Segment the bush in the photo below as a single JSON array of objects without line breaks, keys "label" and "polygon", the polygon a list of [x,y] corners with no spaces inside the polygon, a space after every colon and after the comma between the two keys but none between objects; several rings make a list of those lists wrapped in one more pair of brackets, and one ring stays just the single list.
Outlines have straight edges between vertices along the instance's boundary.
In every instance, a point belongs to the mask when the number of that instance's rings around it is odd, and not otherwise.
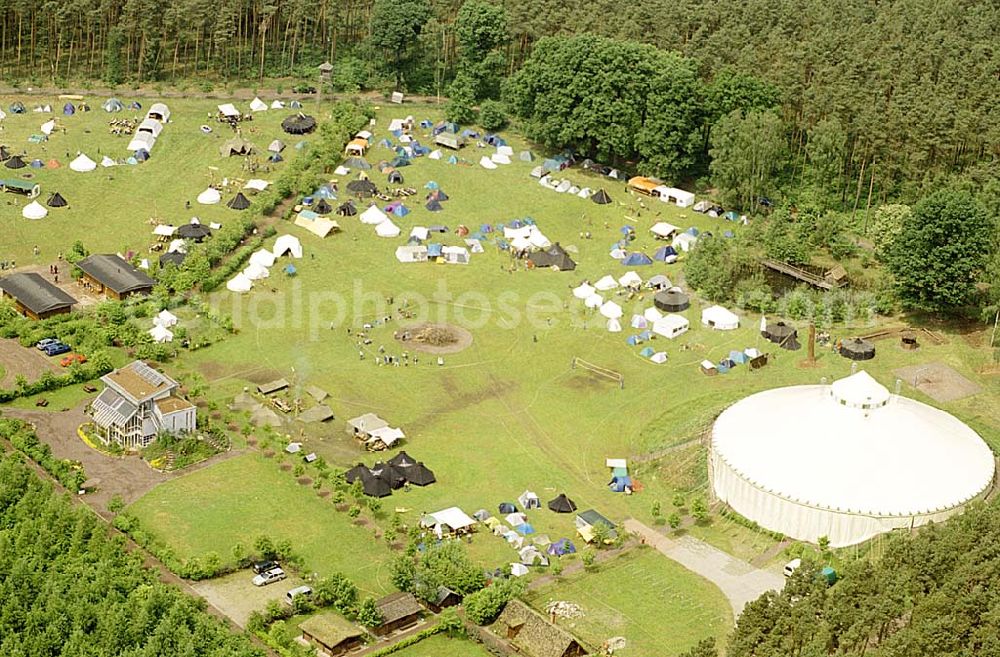
[{"label": "bush", "polygon": [[522,592],[524,586],[520,579],[496,580],[489,586],[466,596],[463,603],[467,617],[473,622],[481,626],[486,625],[494,621],[507,603]]},{"label": "bush", "polygon": [[488,100],[481,103],[479,115],[479,124],[485,129],[489,131],[498,131],[507,125],[507,116],[503,106],[500,102],[492,100]]}]

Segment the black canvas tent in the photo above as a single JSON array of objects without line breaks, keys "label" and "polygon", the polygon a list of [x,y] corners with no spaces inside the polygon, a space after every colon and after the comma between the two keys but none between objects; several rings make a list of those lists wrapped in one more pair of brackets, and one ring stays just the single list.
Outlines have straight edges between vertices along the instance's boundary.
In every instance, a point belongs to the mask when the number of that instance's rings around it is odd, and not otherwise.
[{"label": "black canvas tent", "polygon": [[328,214],[332,211],[332,207],[327,203],[326,199],[321,199],[310,208],[316,213],[322,215]]},{"label": "black canvas tent", "polygon": [[392,489],[397,489],[402,487],[406,482],[407,478],[400,470],[389,464],[381,462],[376,462],[370,470],[371,474],[386,481]]},{"label": "black canvas tent", "polygon": [[282,121],[282,128],[286,133],[291,134],[298,135],[310,133],[316,129],[316,121],[313,117],[300,113],[296,114],[288,117]]},{"label": "black canvas tent", "polygon": [[839,349],[839,353],[846,358],[857,361],[869,360],[875,357],[875,344],[859,338],[853,338],[842,342]]},{"label": "black canvas tent", "polygon": [[160,256],[159,261],[160,266],[163,267],[167,266],[168,264],[172,264],[178,267],[181,265],[186,257],[187,254],[177,251],[164,254]]},{"label": "black canvas tent", "polygon": [[768,323],[764,331],[762,331],[762,336],[771,342],[777,344],[782,348],[788,350],[797,350],[802,347],[797,340],[797,332],[795,328],[782,321],[776,321],[778,322]]},{"label": "black canvas tent", "polygon": [[603,205],[605,204],[609,204],[613,201],[603,188],[594,193],[590,198],[594,203]]},{"label": "black canvas tent", "polygon": [[388,460],[388,463],[398,468],[407,468],[417,464],[416,460],[411,457],[404,449]]},{"label": "black canvas tent", "polygon": [[428,211],[435,212],[443,211],[443,207],[437,199],[431,199],[425,206]]},{"label": "black canvas tent", "polygon": [[61,207],[65,207],[69,204],[62,195],[55,191],[48,199],[46,204],[50,207],[56,208]]},{"label": "black canvas tent", "polygon": [[577,507],[575,503],[563,493],[546,504],[551,511],[558,513],[570,513],[576,511]]},{"label": "black canvas tent", "polygon": [[357,481],[361,481],[364,494],[373,497],[385,497],[391,495],[392,489],[388,481],[375,475],[367,466],[360,463],[345,473],[345,478],[350,485]]},{"label": "black canvas tent", "polygon": [[338,207],[336,211],[338,215],[343,216],[354,216],[357,214],[357,210],[355,206],[349,201],[342,204]]},{"label": "black canvas tent", "polygon": [[677,290],[665,290],[659,292],[654,295],[654,304],[657,309],[666,312],[680,312],[687,309],[690,305],[689,297],[684,293]]},{"label": "black canvas tent", "polygon": [[571,271],[575,269],[576,263],[569,256],[559,243],[555,243],[546,250],[530,254],[527,259],[537,268],[544,268],[553,267],[560,271]]},{"label": "black canvas tent", "polygon": [[433,472],[420,461],[416,465],[410,466],[403,471],[408,482],[418,486],[425,486],[436,482],[436,478]]},{"label": "black canvas tent", "polygon": [[20,156],[15,155],[9,158],[4,164],[4,166],[10,169],[17,169],[24,168],[26,165]]},{"label": "black canvas tent", "polygon": [[377,192],[377,188],[370,180],[355,180],[347,183],[347,191],[364,196],[372,196]]},{"label": "black canvas tent", "polygon": [[361,157],[351,157],[344,161],[344,166],[352,169],[365,170],[370,170],[372,167],[370,163],[365,159]]},{"label": "black canvas tent", "polygon": [[228,208],[236,210],[244,210],[250,207],[251,203],[247,197],[241,192],[239,192],[226,204]]},{"label": "black canvas tent", "polygon": [[211,231],[208,226],[198,223],[188,223],[179,227],[176,233],[178,237],[185,239],[191,239],[200,242],[205,238],[211,235]]},{"label": "black canvas tent", "polygon": [[393,170],[388,176],[388,182],[392,184],[402,184],[404,181],[402,174],[398,170]]}]

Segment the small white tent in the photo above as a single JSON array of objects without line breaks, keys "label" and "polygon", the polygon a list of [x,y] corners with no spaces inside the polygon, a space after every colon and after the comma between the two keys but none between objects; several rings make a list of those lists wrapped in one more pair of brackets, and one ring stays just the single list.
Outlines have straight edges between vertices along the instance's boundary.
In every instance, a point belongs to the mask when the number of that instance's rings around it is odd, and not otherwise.
[{"label": "small white tent", "polygon": [[617,319],[613,318],[609,319],[606,325],[608,331],[613,333],[617,333],[622,331],[622,327],[620,321]]},{"label": "small white tent", "polygon": [[40,127],[41,132],[46,135],[51,135],[51,134],[55,128],[56,124],[54,120],[49,120],[42,124]]},{"label": "small white tent", "polygon": [[160,325],[168,328],[174,326],[178,323],[178,318],[168,310],[164,308],[154,319],[154,324]]},{"label": "small white tent", "polygon": [[649,322],[654,322],[660,319],[663,315],[659,310],[652,306],[643,311],[643,317]]},{"label": "small white tent", "polygon": [[274,256],[279,257],[287,254],[294,258],[302,258],[303,252],[301,243],[297,237],[289,234],[283,234],[278,237],[272,250]]},{"label": "small white tent", "polygon": [[259,265],[265,267],[269,267],[273,266],[275,259],[274,254],[267,250],[262,248],[252,254],[249,259],[249,263]]},{"label": "small white tent", "polygon": [[573,294],[575,298],[580,299],[586,299],[595,293],[595,288],[585,282],[579,286],[573,289]]},{"label": "small white tent", "polygon": [[77,172],[88,172],[92,171],[97,167],[96,163],[83,153],[80,153],[69,165],[70,169]]},{"label": "small white tent", "polygon": [[600,308],[601,315],[610,319],[617,319],[622,317],[623,313],[621,306],[614,302],[609,300],[604,303]]},{"label": "small white tent", "polygon": [[133,152],[142,149],[151,151],[155,145],[156,137],[152,134],[148,132],[138,132],[133,136],[128,145],[126,150]]},{"label": "small white tent", "polygon": [[242,272],[244,276],[253,281],[254,281],[269,277],[269,270],[265,267],[259,264],[251,263]]},{"label": "small white tent", "polygon": [[419,262],[423,262],[427,260],[427,247],[420,245],[406,245],[397,247],[395,254],[396,259],[400,262],[404,263]]},{"label": "small white tent", "polygon": [[664,364],[667,360],[667,356],[666,352],[657,352],[650,356],[650,360],[655,363],[660,364]]},{"label": "small white tent", "polygon": [[702,310],[701,317],[702,324],[713,328],[717,330],[733,330],[739,328],[739,319],[736,314],[718,305],[715,305]]},{"label": "small white tent", "polygon": [[32,201],[22,209],[22,216],[25,218],[34,220],[41,219],[47,216],[48,210],[43,205],[36,201]]},{"label": "small white tent", "polygon": [[238,118],[240,115],[240,113],[234,105],[230,103],[226,103],[218,106],[218,109],[221,114],[226,117]]},{"label": "small white tent", "polygon": [[283,101],[279,100],[273,100],[270,106],[271,109],[284,109],[285,105]]},{"label": "small white tent", "polygon": [[388,219],[387,215],[376,206],[372,205],[360,214],[360,219],[362,223],[376,226],[382,223]]},{"label": "small white tent", "polygon": [[479,162],[480,166],[486,169],[491,170],[497,169],[497,164],[492,161],[488,156],[482,156]]},{"label": "small white tent", "polygon": [[101,166],[106,168],[110,167],[117,166],[117,163],[112,159],[106,155],[103,155],[101,162]]},{"label": "small white tent", "polygon": [[587,297],[584,301],[585,307],[590,308],[598,308],[604,303],[604,299],[601,295],[594,293]]},{"label": "small white tent", "polygon": [[688,233],[680,233],[674,237],[671,244],[677,251],[688,252],[697,243],[698,238]]},{"label": "small white tent", "polygon": [[251,102],[249,107],[251,111],[257,112],[264,111],[268,110],[268,105],[264,102],[258,97],[255,97]]},{"label": "small white tent", "polygon": [[509,156],[498,152],[490,156],[491,161],[497,164],[501,164],[506,165],[511,163]]},{"label": "small white tent", "polygon": [[227,289],[233,292],[240,293],[244,293],[249,292],[253,285],[252,281],[241,272],[228,281],[226,285]]},{"label": "small white tent", "polygon": [[170,118],[170,111],[166,104],[158,102],[151,105],[147,113],[146,118],[162,123],[168,122]]},{"label": "small white tent", "polygon": [[636,288],[640,287],[642,283],[642,279],[640,275],[634,271],[627,272],[618,279],[618,283],[623,287],[630,288]]},{"label": "small white tent", "polygon": [[152,327],[148,332],[155,343],[162,343],[171,342],[173,339],[173,333],[165,327],[157,324]]},{"label": "small white tent", "polygon": [[442,152],[440,149],[436,149],[429,153],[428,158],[432,160],[440,160],[442,157]]},{"label": "small white tent", "polygon": [[270,184],[270,182],[262,179],[249,179],[244,185],[244,189],[248,189],[256,191],[264,191]]},{"label": "small white tent", "polygon": [[202,192],[196,197],[196,201],[200,204],[209,205],[216,204],[221,201],[221,195],[219,191],[213,188],[209,187]]},{"label": "small white tent", "polygon": [[666,222],[656,222],[650,229],[651,232],[658,237],[665,239],[668,239],[679,231],[678,227]]},{"label": "small white tent", "polygon": [[391,221],[387,219],[375,227],[376,234],[380,237],[390,238],[399,236],[400,232],[400,228]]},{"label": "small white tent", "polygon": [[597,281],[594,285],[595,288],[600,291],[607,291],[618,287],[618,282],[610,275],[606,275]]},{"label": "small white tent", "polygon": [[668,314],[654,321],[652,327],[652,331],[657,334],[667,338],[672,339],[686,332],[689,328],[689,321],[681,315],[673,314]]}]

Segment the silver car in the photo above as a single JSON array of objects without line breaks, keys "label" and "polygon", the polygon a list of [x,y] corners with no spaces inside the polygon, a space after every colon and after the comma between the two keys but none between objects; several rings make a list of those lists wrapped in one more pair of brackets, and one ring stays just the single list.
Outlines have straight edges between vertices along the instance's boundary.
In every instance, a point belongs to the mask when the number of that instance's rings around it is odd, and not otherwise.
[{"label": "silver car", "polygon": [[256,586],[263,586],[286,579],[286,573],[279,567],[264,572],[255,576],[251,582]]}]

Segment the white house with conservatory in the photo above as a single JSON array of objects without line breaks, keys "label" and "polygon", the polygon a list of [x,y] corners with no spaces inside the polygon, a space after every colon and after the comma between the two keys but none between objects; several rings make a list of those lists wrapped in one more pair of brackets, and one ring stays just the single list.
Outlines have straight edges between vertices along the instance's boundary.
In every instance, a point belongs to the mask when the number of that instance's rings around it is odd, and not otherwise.
[{"label": "white house with conservatory", "polygon": [[90,411],[99,437],[107,444],[114,442],[127,450],[137,450],[147,446],[162,432],[175,434],[193,431],[196,426],[196,409],[194,405],[177,395],[178,383],[166,375],[154,369],[142,361],[137,360],[102,377],[102,382],[107,386],[91,404]]}]

